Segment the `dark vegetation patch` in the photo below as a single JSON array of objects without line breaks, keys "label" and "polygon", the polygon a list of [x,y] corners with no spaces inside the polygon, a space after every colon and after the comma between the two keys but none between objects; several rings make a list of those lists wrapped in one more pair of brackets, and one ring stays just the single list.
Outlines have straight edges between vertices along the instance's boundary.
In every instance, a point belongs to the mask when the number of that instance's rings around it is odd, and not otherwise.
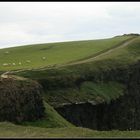
[{"label": "dark vegetation patch", "polygon": [[41,92],[41,86],[36,82],[29,80],[15,80],[8,78],[2,78],[0,81],[0,121],[9,121],[19,123],[23,121],[31,121],[39,119],[43,117],[44,113],[44,107]]}]

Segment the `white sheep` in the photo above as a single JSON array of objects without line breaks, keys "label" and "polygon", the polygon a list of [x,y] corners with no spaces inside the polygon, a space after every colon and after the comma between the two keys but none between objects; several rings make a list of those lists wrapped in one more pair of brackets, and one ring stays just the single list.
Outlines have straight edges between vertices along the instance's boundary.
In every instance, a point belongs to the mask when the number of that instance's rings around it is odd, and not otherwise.
[{"label": "white sheep", "polygon": [[9,54],[9,51],[6,51],[5,54]]},{"label": "white sheep", "polygon": [[30,60],[26,60],[27,64],[28,63],[32,62]]},{"label": "white sheep", "polygon": [[20,65],[23,63],[19,62],[19,66]]},{"label": "white sheep", "polygon": [[47,59],[45,58],[47,57],[42,57],[43,60]]},{"label": "white sheep", "polygon": [[11,64],[15,65],[17,64],[13,63]]},{"label": "white sheep", "polygon": [[3,66],[8,66],[8,64],[6,63],[4,63]]}]

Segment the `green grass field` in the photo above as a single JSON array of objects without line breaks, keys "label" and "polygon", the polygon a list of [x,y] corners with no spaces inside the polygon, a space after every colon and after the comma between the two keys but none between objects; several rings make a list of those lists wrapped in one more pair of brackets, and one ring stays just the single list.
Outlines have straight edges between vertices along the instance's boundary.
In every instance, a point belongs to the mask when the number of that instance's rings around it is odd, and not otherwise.
[{"label": "green grass field", "polygon": [[0,137],[3,138],[66,138],[64,137],[69,138],[131,138],[129,137],[136,138],[140,138],[140,131],[120,131],[116,130],[108,131],[98,131],[85,128],[77,127],[73,127],[55,128],[43,128],[28,126],[15,125],[11,123],[5,122],[1,123],[0,124]]},{"label": "green grass field", "polygon": [[107,50],[118,45],[127,40],[133,37],[134,36],[125,36],[121,37],[116,37],[108,39],[95,40],[79,41],[68,42],[56,43],[41,44],[24,46],[16,47],[12,48],[0,49],[0,70],[9,70],[26,69],[30,69],[34,68],[36,69],[42,67],[50,66],[68,63],[69,62],[87,58],[95,55],[105,50]]}]

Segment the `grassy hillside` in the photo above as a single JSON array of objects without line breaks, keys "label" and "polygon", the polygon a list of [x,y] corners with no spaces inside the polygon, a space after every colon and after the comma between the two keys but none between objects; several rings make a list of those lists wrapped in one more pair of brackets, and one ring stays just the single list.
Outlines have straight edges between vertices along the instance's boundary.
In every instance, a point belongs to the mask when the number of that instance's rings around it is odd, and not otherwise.
[{"label": "grassy hillside", "polygon": [[[85,63],[82,63],[74,65],[68,65],[61,67],[49,69],[37,70],[28,70],[24,72],[20,72],[21,75],[32,78],[36,79],[40,79],[45,77],[52,76],[72,75],[72,74],[76,75],[80,75],[84,74],[89,71],[96,72],[96,71],[107,70],[118,67],[124,67],[137,62],[139,59],[140,61],[140,37],[136,37],[134,40],[125,46],[124,47],[120,47],[113,49],[111,49],[111,51],[104,52],[98,55],[93,59],[92,60]],[[131,38],[133,37],[132,35]],[[130,36],[129,37],[130,39]]]},{"label": "grassy hillside", "polygon": [[[114,70],[118,68],[120,68],[124,69],[133,64],[137,62],[140,58],[140,37],[136,37],[136,38],[127,44],[116,48],[114,48],[106,52],[104,52],[98,55],[91,61],[74,65],[69,65],[61,67],[43,70],[40,70],[26,71],[18,73],[20,75],[31,78],[36,79],[44,86],[45,90],[45,94],[44,96],[47,102],[51,103],[55,105],[66,103],[85,102],[90,100],[95,101],[99,103],[103,101],[111,102],[109,101],[117,98],[124,93],[123,91],[125,87],[124,85],[112,80],[113,81],[108,81],[104,83],[101,79],[106,76],[114,77],[114,73],[110,73],[109,71]],[[115,77],[117,77],[116,74]],[[132,35],[131,38],[133,37]]]},{"label": "grassy hillside", "polygon": [[111,59],[122,63],[125,64],[130,64],[136,62],[138,60],[140,60],[140,37],[137,38],[132,42],[127,45],[127,46],[120,48],[115,49],[108,53],[104,54],[101,55],[96,58],[96,61],[103,60]]},{"label": "grassy hillside", "polygon": [[56,43],[40,44],[16,47],[12,48],[0,49],[0,70],[9,70],[24,69],[28,69],[44,67],[48,66],[48,67],[56,65],[63,64],[81,59],[85,59],[86,58],[91,57],[101,52],[109,49],[116,46],[133,37],[134,36],[119,36],[114,38],[97,40],[79,41],[68,42]]},{"label": "grassy hillside", "polygon": [[29,126],[27,127],[18,125],[10,124],[12,123],[2,122],[4,123],[0,123],[0,137],[3,138],[34,138],[65,138],[63,137],[72,138],[85,138],[83,137],[92,138],[110,138],[114,137],[119,138],[131,138],[129,137],[135,138],[139,138],[140,136],[140,131],[120,131],[116,130],[110,131],[99,131],[91,130],[86,128],[76,127],[58,128],[45,128],[33,127]]}]

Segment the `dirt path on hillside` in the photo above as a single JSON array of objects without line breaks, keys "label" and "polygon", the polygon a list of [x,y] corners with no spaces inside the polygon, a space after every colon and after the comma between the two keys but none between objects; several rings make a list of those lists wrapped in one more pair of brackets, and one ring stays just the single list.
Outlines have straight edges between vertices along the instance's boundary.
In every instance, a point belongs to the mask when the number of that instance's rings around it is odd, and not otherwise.
[{"label": "dirt path on hillside", "polygon": [[127,41],[122,44],[115,47],[116,48],[111,48],[108,50],[96,56],[91,57],[91,58],[86,59],[73,62],[62,65],[64,66],[74,65],[86,63],[91,61],[95,60],[101,56],[108,54],[118,49],[125,47],[135,40],[136,39],[138,38],[136,37],[134,38],[133,38]]}]

